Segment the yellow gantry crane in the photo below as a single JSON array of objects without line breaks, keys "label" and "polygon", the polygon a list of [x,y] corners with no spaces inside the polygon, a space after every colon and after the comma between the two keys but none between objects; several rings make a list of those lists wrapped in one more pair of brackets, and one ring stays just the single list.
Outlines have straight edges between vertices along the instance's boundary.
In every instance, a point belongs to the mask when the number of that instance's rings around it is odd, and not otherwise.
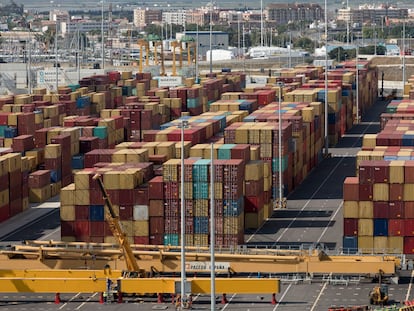
[{"label": "yellow gantry crane", "polygon": [[138,41],[138,45],[140,49],[139,64],[139,73],[142,73],[143,67],[143,60],[144,48],[145,50],[145,60],[146,66],[149,66],[149,44],[147,40],[143,39],[139,39]]},{"label": "yellow gantry crane", "polygon": [[126,235],[121,226],[118,215],[114,211],[112,203],[105,188],[101,175],[97,174],[92,178],[97,181],[104,200],[109,213],[106,213],[106,220],[114,237],[118,240],[119,245],[125,259],[126,266],[127,270],[126,272],[126,276],[131,277],[143,277],[145,271],[139,268],[137,261],[132,251],[131,247],[129,243]]}]

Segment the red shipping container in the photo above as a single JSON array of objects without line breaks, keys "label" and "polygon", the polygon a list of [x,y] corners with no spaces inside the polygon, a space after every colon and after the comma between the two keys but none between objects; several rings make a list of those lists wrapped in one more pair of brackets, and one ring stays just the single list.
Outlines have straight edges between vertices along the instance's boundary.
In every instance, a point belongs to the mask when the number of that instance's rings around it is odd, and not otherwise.
[{"label": "red shipping container", "polygon": [[157,199],[155,200],[163,199],[164,195],[164,188],[163,177],[161,176],[157,176],[155,177],[149,181],[149,199]]},{"label": "red shipping container", "polygon": [[401,201],[390,201],[389,204],[389,218],[395,219],[400,218],[405,218],[404,215],[404,203]]},{"label": "red shipping container", "polygon": [[75,220],[78,221],[84,221],[89,220],[90,210],[90,206],[86,205],[75,205]]},{"label": "red shipping container", "polygon": [[61,235],[62,237],[67,236],[75,236],[75,231],[74,227],[75,221],[61,221]]},{"label": "red shipping container", "polygon": [[156,200],[150,199],[149,202],[149,217],[156,217],[158,216],[163,217],[164,215],[164,200]]},{"label": "red shipping container", "polygon": [[165,224],[165,220],[164,217],[149,217],[149,231],[150,235],[163,234],[164,234],[165,230],[164,228]]},{"label": "red shipping container", "polygon": [[6,126],[7,124],[8,126],[8,115],[11,113],[7,112],[0,112],[0,125]]},{"label": "red shipping container", "polygon": [[385,161],[379,160],[377,161],[373,161],[373,183],[381,183],[385,182],[385,183],[389,181],[389,161]]},{"label": "red shipping container", "polygon": [[409,236],[405,236],[404,239],[404,254],[414,254],[414,237]]},{"label": "red shipping container", "polygon": [[22,175],[21,170],[15,170],[17,171],[9,172],[9,184],[10,188],[17,187],[21,188],[20,187],[22,183]]},{"label": "red shipping container", "polygon": [[49,184],[50,184],[50,170],[39,170],[29,174],[28,180],[28,184],[30,188],[41,188]]},{"label": "red shipping container", "polygon": [[149,240],[151,245],[163,245],[164,243],[164,234],[154,234],[149,236]]},{"label": "red shipping container", "polygon": [[414,201],[405,201],[404,204],[404,214],[406,219],[414,219]]},{"label": "red shipping container", "polygon": [[5,190],[9,188],[9,178],[7,173],[1,176],[0,177],[0,191],[1,191]]},{"label": "red shipping container", "polygon": [[22,199],[20,198],[22,197],[18,198],[9,202],[10,216],[11,217],[12,217],[22,212],[23,210],[22,203]]},{"label": "red shipping container", "polygon": [[90,236],[90,230],[89,221],[76,221],[75,223],[74,221],[74,226],[75,236],[81,238]]},{"label": "red shipping container", "polygon": [[344,218],[344,236],[357,236],[358,234],[358,219],[348,218]]},{"label": "red shipping container", "polygon": [[256,212],[263,208],[263,194],[260,195],[252,197],[244,197],[245,207],[245,212]]},{"label": "red shipping container", "polygon": [[414,183],[414,160],[407,160],[406,162],[405,160],[404,171],[404,175],[405,183]]},{"label": "red shipping container", "polygon": [[359,201],[359,189],[360,187],[358,177],[346,177],[346,178],[343,185],[343,199],[347,201]]},{"label": "red shipping container", "polygon": [[143,205],[148,205],[149,203],[149,190],[148,186],[144,185],[140,186],[138,187],[140,188],[132,190],[135,192],[134,204]]},{"label": "red shipping container", "polygon": [[373,210],[374,218],[382,218],[386,219],[390,217],[389,214],[390,213],[389,202],[379,201],[374,201],[373,204]]},{"label": "red shipping container", "polygon": [[180,222],[180,218],[178,217],[167,217],[165,218],[164,229],[165,233],[171,233],[176,234],[180,232],[180,227],[181,229]]},{"label": "red shipping container", "polygon": [[150,244],[150,240],[149,236],[136,236],[132,237],[134,238],[134,244],[143,245],[148,245]]},{"label": "red shipping container", "polygon": [[10,209],[9,204],[5,204],[7,205],[0,206],[0,222],[2,222],[10,218]]},{"label": "red shipping container", "polygon": [[403,198],[404,185],[402,184],[390,184],[389,189],[389,200],[392,201],[401,201]]},{"label": "red shipping container", "polygon": [[405,219],[404,226],[404,234],[407,236],[414,236],[414,219]]},{"label": "red shipping container", "polygon": [[89,231],[90,229],[90,235],[94,237],[103,237],[105,232],[104,223],[106,222],[102,221],[93,221],[89,223],[90,225]]},{"label": "red shipping container", "polygon": [[131,205],[120,205],[119,208],[119,219],[122,220],[133,220],[133,206]]},{"label": "red shipping container", "polygon": [[391,236],[402,236],[406,235],[404,233],[405,221],[402,219],[389,219],[388,222],[388,235]]},{"label": "red shipping container", "polygon": [[21,198],[22,193],[21,192],[21,183],[19,186],[15,186],[10,188],[9,191],[9,200],[10,202],[19,198]]},{"label": "red shipping container", "polygon": [[118,191],[118,199],[119,205],[134,205],[135,201],[134,203],[134,190],[132,189],[121,189],[119,190]]},{"label": "red shipping container", "polygon": [[368,201],[372,200],[373,194],[373,185],[361,185],[360,183],[359,188],[359,200],[364,201]]},{"label": "red shipping container", "polygon": [[255,180],[249,181],[245,181],[245,195],[249,197],[252,196],[256,196],[262,194],[264,190],[264,182],[263,177],[262,179],[254,181]]}]

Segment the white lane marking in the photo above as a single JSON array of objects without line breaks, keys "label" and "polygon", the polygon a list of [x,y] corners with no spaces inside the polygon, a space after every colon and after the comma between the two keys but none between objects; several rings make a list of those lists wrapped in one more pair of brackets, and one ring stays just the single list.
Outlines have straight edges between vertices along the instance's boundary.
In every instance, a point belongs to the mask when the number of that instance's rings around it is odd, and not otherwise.
[{"label": "white lane marking", "polygon": [[342,201],[338,208],[330,219],[327,225],[324,229],[317,241],[319,243],[326,232],[328,230],[329,226],[333,220],[336,216],[343,205],[343,201]]},{"label": "white lane marking", "polygon": [[316,306],[325,289],[327,285],[327,282],[325,282],[318,296],[314,302],[314,304],[313,304],[311,309],[309,310],[312,311],[316,308]]},{"label": "white lane marking", "polygon": [[233,294],[226,304],[225,304],[221,310],[225,310],[227,308],[231,301],[236,295],[237,294]]},{"label": "white lane marking", "polygon": [[411,274],[410,282],[409,287],[408,287],[406,296],[405,301],[408,301],[410,296],[412,286],[414,274],[414,269]]},{"label": "white lane marking", "polygon": [[334,168],[335,169],[332,169],[328,176],[326,176],[324,180],[307,201],[302,208],[296,217],[293,219],[291,221],[288,225],[282,232],[280,236],[278,238],[273,245],[274,247],[278,241],[279,242],[293,224],[299,217],[301,213],[302,212],[303,212],[313,199],[319,191],[325,184],[330,177],[336,170],[343,161],[343,159],[341,159]]},{"label": "white lane marking", "polygon": [[[70,298],[68,302],[69,302],[73,301],[76,297],[80,295],[80,293],[78,293],[72,297]],[[59,310],[64,308],[67,304],[67,302],[65,302],[59,309]]]},{"label": "white lane marking", "polygon": [[82,308],[85,304],[91,300],[91,298],[95,297],[98,293],[96,291],[95,294],[94,292],[92,296],[91,296],[84,302],[75,309],[76,310],[78,310]]},{"label": "white lane marking", "polygon": [[50,233],[41,237],[41,240],[48,240],[48,237],[52,235],[53,235],[60,230],[60,226],[58,229],[56,229]]},{"label": "white lane marking", "polygon": [[273,310],[274,311],[279,307],[280,303],[283,299],[289,290],[292,285],[292,283],[290,283],[279,300],[277,300],[277,303]]}]

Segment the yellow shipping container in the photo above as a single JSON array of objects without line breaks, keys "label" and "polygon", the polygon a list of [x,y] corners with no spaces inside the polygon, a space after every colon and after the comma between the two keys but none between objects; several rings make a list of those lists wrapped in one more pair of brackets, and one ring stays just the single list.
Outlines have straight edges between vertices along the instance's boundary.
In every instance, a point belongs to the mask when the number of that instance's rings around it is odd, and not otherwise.
[{"label": "yellow shipping container", "polygon": [[0,157],[6,161],[4,165],[8,172],[13,172],[19,170],[21,170],[21,154],[19,153],[10,153],[3,155]]},{"label": "yellow shipping container", "polygon": [[135,220],[137,221],[133,221],[133,235],[136,236],[148,236],[149,234],[149,222],[146,220]]},{"label": "yellow shipping container", "polygon": [[358,204],[358,218],[365,218],[370,219],[374,218],[373,206],[373,202],[371,201],[359,201]]},{"label": "yellow shipping container", "polygon": [[194,246],[208,246],[209,244],[209,235],[207,234],[194,234]]},{"label": "yellow shipping container", "polygon": [[264,208],[262,208],[256,213],[245,213],[245,222],[244,224],[245,228],[254,229],[256,229],[260,227],[264,221]]},{"label": "yellow shipping container", "polygon": [[414,184],[405,183],[404,185],[403,200],[404,201],[414,201]]},{"label": "yellow shipping container", "polygon": [[60,219],[63,221],[74,221],[76,220],[75,213],[75,206],[73,205],[61,205],[60,208]]},{"label": "yellow shipping container", "polygon": [[61,155],[61,145],[59,144],[49,144],[45,146],[45,159],[55,159],[60,157]]},{"label": "yellow shipping container", "polygon": [[387,253],[388,243],[388,237],[384,236],[375,236],[374,239],[374,253],[377,253],[382,254]]},{"label": "yellow shipping container", "polygon": [[359,219],[358,222],[358,236],[373,236],[373,219]]},{"label": "yellow shipping container", "polygon": [[47,185],[47,186],[40,188],[30,188],[29,191],[29,201],[35,203],[39,203],[43,202],[47,200],[51,197],[51,190],[50,185]]},{"label": "yellow shipping container", "polygon": [[251,161],[247,163],[245,167],[245,180],[260,180],[262,177],[263,179],[264,170],[264,166],[263,161]]},{"label": "yellow shipping container", "polygon": [[138,181],[136,177],[136,172],[130,171],[125,171],[123,172],[119,172],[119,189],[133,189],[138,185]]},{"label": "yellow shipping container", "polygon": [[61,189],[60,193],[60,197],[61,205],[75,205],[75,184],[73,183]]},{"label": "yellow shipping container", "polygon": [[388,253],[403,253],[404,249],[404,237],[402,236],[389,236],[388,238],[388,242],[387,246],[388,250]]},{"label": "yellow shipping container", "polygon": [[385,183],[375,183],[373,186],[373,201],[388,201],[389,199],[389,184]]},{"label": "yellow shipping container", "polygon": [[402,184],[404,183],[404,169],[405,161],[399,161],[393,160],[395,161],[390,161],[389,166],[389,183],[393,183]]},{"label": "yellow shipping container", "polygon": [[75,204],[73,205],[90,205],[90,199],[89,194],[90,194],[89,190],[80,190],[76,189],[74,195]]},{"label": "yellow shipping container", "polygon": [[365,254],[369,254],[372,253],[374,246],[374,240],[373,236],[359,236],[358,239],[358,247],[361,251],[361,252]]},{"label": "yellow shipping container", "polygon": [[116,171],[107,171],[103,176],[103,182],[106,188],[106,189],[110,190],[119,189],[120,179],[120,172]]},{"label": "yellow shipping container", "polygon": [[365,134],[363,137],[363,139],[362,146],[368,148],[375,148],[376,146],[376,142],[377,134]]},{"label": "yellow shipping container", "polygon": [[359,218],[359,210],[358,201],[344,201],[343,216],[345,218]]},{"label": "yellow shipping container", "polygon": [[260,160],[260,146],[250,146],[250,159],[254,161]]},{"label": "yellow shipping container", "polygon": [[120,222],[125,234],[129,237],[135,236],[134,235],[134,225],[135,221],[127,220],[121,220]]},{"label": "yellow shipping container", "polygon": [[5,205],[9,203],[9,191],[7,188],[6,190],[0,191],[0,202],[1,206]]}]

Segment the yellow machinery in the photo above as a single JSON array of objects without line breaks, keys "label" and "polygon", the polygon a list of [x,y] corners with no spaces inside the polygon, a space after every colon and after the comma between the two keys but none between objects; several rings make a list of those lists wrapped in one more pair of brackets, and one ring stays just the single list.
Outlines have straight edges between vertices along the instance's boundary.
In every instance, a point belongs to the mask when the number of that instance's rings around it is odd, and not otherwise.
[{"label": "yellow machinery", "polygon": [[105,204],[107,206],[109,213],[105,213],[107,222],[113,235],[117,238],[125,260],[128,276],[137,277],[137,276],[142,277],[145,271],[139,269],[136,258],[133,253],[130,245],[127,239],[126,235],[122,229],[118,216],[115,214],[112,203],[108,195],[103,183],[101,176],[97,174],[93,177],[98,183],[100,189],[102,193]]},{"label": "yellow machinery", "polygon": [[180,64],[180,69],[182,66],[182,48],[181,43],[177,41],[172,41],[171,44],[173,48],[173,53],[172,53],[173,58],[172,65],[172,76],[176,76],[177,75],[176,68],[176,48],[179,47],[180,47],[180,58],[179,56]]},{"label": "yellow machinery", "polygon": [[379,270],[379,277],[378,275],[379,282],[378,286],[374,287],[371,291],[369,295],[370,304],[379,305],[387,305],[388,303],[389,298],[388,293],[388,287],[386,284],[382,284],[382,279],[384,272],[381,270]]},{"label": "yellow machinery", "polygon": [[139,65],[139,73],[142,73],[143,67],[143,57],[144,49],[145,47],[145,52],[146,66],[149,66],[149,43],[145,39],[141,39],[137,41],[140,48]]}]

